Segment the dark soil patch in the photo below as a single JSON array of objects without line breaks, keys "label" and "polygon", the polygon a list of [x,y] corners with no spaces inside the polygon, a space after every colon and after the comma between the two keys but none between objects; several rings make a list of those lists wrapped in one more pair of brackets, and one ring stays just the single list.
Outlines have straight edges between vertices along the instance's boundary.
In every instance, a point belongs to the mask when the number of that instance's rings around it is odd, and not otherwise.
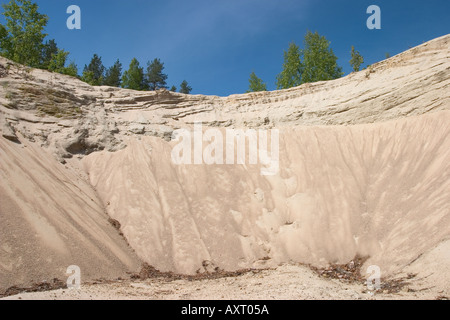
[{"label": "dark soil patch", "polygon": [[22,293],[29,292],[41,292],[54,290],[67,288],[67,284],[64,282],[56,278],[55,278],[50,282],[44,282],[33,284],[29,287],[23,287],[13,286],[9,288],[2,294],[0,292],[0,297],[3,297],[15,295]]},{"label": "dark soil patch", "polygon": [[361,257],[357,256],[347,264],[332,264],[325,268],[318,268],[310,265],[309,267],[314,271],[318,273],[322,277],[326,278],[339,279],[348,282],[362,282],[366,280],[361,275],[361,267],[369,257]]},{"label": "dark soil patch", "polygon": [[[361,269],[363,265],[369,257],[363,257],[357,256],[346,264],[331,264],[325,268],[318,268],[310,265],[309,267],[316,272],[322,277],[332,279],[337,279],[349,283],[355,283],[366,284],[367,279],[361,275]],[[390,294],[397,293],[403,290],[406,286],[410,284],[407,280],[413,279],[416,275],[414,274],[409,274],[405,277],[395,279],[381,278],[380,281],[380,288],[375,291],[377,293],[386,293]]]},{"label": "dark soil patch", "polygon": [[216,279],[230,277],[235,277],[250,273],[256,274],[261,272],[267,269],[243,269],[235,271],[226,271],[216,267],[213,272],[197,272],[197,274],[193,275],[178,274],[173,272],[162,272],[146,263],[144,263],[139,273],[131,274],[130,278],[133,280],[143,280],[155,278],[163,278],[169,281],[182,280],[194,281],[199,280],[212,279]]},{"label": "dark soil patch", "polygon": [[120,222],[117,220],[110,218],[109,217],[108,221],[116,230],[120,230],[121,226]]}]

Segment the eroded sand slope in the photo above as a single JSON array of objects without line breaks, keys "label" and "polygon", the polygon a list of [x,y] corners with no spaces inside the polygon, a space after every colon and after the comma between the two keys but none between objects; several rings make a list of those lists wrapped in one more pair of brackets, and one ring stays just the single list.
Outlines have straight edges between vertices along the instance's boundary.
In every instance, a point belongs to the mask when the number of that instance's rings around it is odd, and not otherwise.
[{"label": "eroded sand slope", "polygon": [[190,273],[202,268],[202,262],[206,260],[223,269],[234,269],[274,264],[291,261],[318,264],[331,262],[346,263],[356,255],[371,256],[367,263],[379,265],[386,274],[397,272],[420,255],[450,236],[450,215],[448,205],[450,197],[450,145],[449,110],[431,114],[378,124],[343,127],[301,127],[280,130],[280,173],[274,176],[261,176],[260,165],[176,165],[171,160],[171,150],[176,143],[150,137],[130,141],[126,149],[114,153],[104,152],[92,154],[83,159],[92,184],[97,189],[111,216],[121,222],[123,231],[131,245],[142,259],[162,270]]},{"label": "eroded sand slope", "polygon": [[69,275],[65,273],[69,266],[76,265],[81,268],[83,280],[106,278],[126,277],[128,271],[140,269],[140,261],[118,232],[109,222],[101,202],[93,189],[76,169],[61,164],[50,154],[38,146],[23,139],[21,145],[2,138],[0,144],[0,286],[3,290],[12,286],[26,287],[33,283],[50,282],[55,278],[65,281]]}]

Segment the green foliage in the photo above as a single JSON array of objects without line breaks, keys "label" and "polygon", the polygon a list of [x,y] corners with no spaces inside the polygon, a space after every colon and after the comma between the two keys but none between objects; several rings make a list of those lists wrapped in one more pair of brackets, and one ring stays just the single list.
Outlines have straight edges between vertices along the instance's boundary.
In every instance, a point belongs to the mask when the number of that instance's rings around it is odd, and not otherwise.
[{"label": "green foliage", "polygon": [[41,58],[40,67],[44,69],[48,69],[53,56],[58,54],[58,48],[56,43],[54,39],[47,41],[43,46],[41,54]]},{"label": "green foliage", "polygon": [[49,71],[61,73],[63,73],[65,66],[66,60],[69,53],[70,52],[68,52],[64,50],[58,50],[57,53],[52,55],[47,67]]},{"label": "green foliage", "polygon": [[75,63],[73,62],[72,62],[66,67],[65,68],[67,57],[70,53],[66,51],[61,49],[62,50],[58,50],[57,54],[53,54],[50,61],[49,60],[48,69],[50,71],[55,72],[76,77],[78,76],[78,69]]},{"label": "green foliage", "polygon": [[48,20],[47,16],[39,13],[37,4],[33,3],[29,0],[10,0],[8,4],[3,4],[4,11],[3,14],[6,19],[6,27],[1,28],[2,40],[0,47],[2,55],[18,63],[33,67],[39,67],[41,60],[41,55],[43,46],[43,39],[47,36],[43,32]]},{"label": "green foliage", "polygon": [[105,85],[115,87],[120,87],[121,83],[122,67],[122,65],[118,59],[114,64],[114,65],[107,69],[105,75],[105,77],[103,83]]},{"label": "green foliage", "polygon": [[340,78],[343,75],[342,68],[337,65],[337,58],[333,51],[330,47],[330,43],[324,36],[320,36],[317,32],[313,33],[308,30],[304,40],[304,48],[302,52],[303,60],[302,79],[302,83],[306,83],[329,80]]},{"label": "green foliage", "polygon": [[296,44],[292,42],[289,46],[288,50],[284,52],[284,58],[283,69],[281,73],[277,76],[276,81],[277,89],[285,89],[300,85],[301,83],[302,65],[300,57],[301,52],[299,48]]},{"label": "green foliage", "polygon": [[0,25],[0,55],[2,55],[6,56],[6,54],[7,48],[9,44],[8,33],[7,29],[1,24]]},{"label": "green foliage", "polygon": [[313,33],[308,31],[304,39],[304,49],[302,50],[294,43],[290,43],[288,50],[284,52],[284,57],[283,70],[277,77],[276,84],[278,89],[287,89],[305,83],[320,81],[330,80],[338,78],[343,75],[342,68],[337,65],[337,58],[330,46],[330,42],[324,37],[319,35],[317,32]]},{"label": "green foliage", "polygon": [[364,63],[364,59],[360,54],[359,52],[355,50],[354,46],[352,46],[351,49],[351,57],[350,64],[352,67],[354,72],[356,72],[360,71],[360,68],[363,63]]},{"label": "green foliage", "polygon": [[0,40],[1,40],[5,39],[8,35],[8,33],[5,27],[1,24],[0,25]]},{"label": "green foliage", "polygon": [[164,63],[161,63],[160,59],[155,59],[150,63],[149,61],[148,64],[146,76],[146,81],[148,85],[149,90],[155,90],[161,88],[166,88],[166,81],[168,77],[167,75],[162,72],[164,69]]},{"label": "green foliage", "polygon": [[89,65],[84,67],[84,68],[81,80],[95,86],[101,85],[103,84],[105,68],[103,66],[101,58],[96,54],[94,54]]},{"label": "green foliage", "polygon": [[258,78],[254,72],[253,71],[250,75],[249,82],[249,88],[247,92],[252,92],[267,91],[267,89],[266,84],[261,80],[263,79]]},{"label": "green foliage", "polygon": [[91,85],[94,85],[95,81],[94,73],[91,71],[87,71],[85,67],[85,69],[81,77],[81,80]]},{"label": "green foliage", "polygon": [[65,67],[62,73],[64,73],[63,74],[75,77],[78,77],[78,68],[76,64],[72,61],[66,68]]},{"label": "green foliage", "polygon": [[130,64],[129,69],[124,72],[122,78],[122,87],[124,88],[138,90],[145,90],[147,86],[145,82],[144,72],[143,67],[140,67],[140,65],[137,59],[133,58]]},{"label": "green foliage", "polygon": [[177,89],[175,85],[172,85],[172,88],[171,86],[170,91],[175,92],[177,91]]},{"label": "green foliage", "polygon": [[192,91],[192,87],[189,86],[187,81],[185,80],[184,79],[180,86],[180,90],[179,92],[184,94],[188,94]]}]

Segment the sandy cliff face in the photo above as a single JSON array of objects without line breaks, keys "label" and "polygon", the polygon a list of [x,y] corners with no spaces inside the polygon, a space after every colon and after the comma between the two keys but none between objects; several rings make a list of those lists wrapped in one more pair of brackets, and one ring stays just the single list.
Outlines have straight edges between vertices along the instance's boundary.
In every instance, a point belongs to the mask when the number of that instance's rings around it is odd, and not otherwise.
[{"label": "sandy cliff face", "polygon": [[[166,91],[142,92],[106,87],[91,87],[74,78],[22,67],[0,58],[0,119],[1,217],[0,280],[1,287],[58,277],[70,264],[79,264],[89,278],[116,276],[139,265],[142,260],[163,270],[190,273],[218,267],[231,270],[252,266],[270,266],[285,262],[301,262],[319,265],[331,262],[346,262],[358,254],[371,256],[367,264],[378,264],[386,275],[399,272],[450,237],[449,121],[450,115],[450,38],[446,35],[377,64],[371,68],[334,81],[314,83],[286,90],[221,97],[177,94]],[[182,128],[190,130],[195,122],[202,122],[205,131],[212,126],[224,132],[230,128],[279,130],[279,171],[273,176],[261,175],[261,164],[227,165],[176,165],[170,155],[177,141],[170,141],[174,130]],[[118,221],[130,247],[108,221],[109,217]],[[449,258],[438,254],[443,263],[449,265]]]}]

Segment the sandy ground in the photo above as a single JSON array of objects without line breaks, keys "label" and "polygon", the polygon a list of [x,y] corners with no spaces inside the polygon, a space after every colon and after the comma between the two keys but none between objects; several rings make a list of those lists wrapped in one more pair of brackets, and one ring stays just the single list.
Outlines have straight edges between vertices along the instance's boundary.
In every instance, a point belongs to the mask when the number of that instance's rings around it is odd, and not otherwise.
[{"label": "sandy ground", "polygon": [[335,279],[325,279],[319,276],[307,267],[299,265],[282,265],[275,269],[250,272],[240,276],[210,280],[182,280],[148,279],[144,281],[133,281],[127,280],[98,284],[82,285],[80,289],[61,289],[52,291],[35,293],[24,293],[4,298],[4,300],[139,300],[313,300],[416,300],[441,299],[445,297],[443,292],[437,292],[431,288],[423,287],[423,279],[414,279],[399,292],[390,294],[381,292],[375,293],[368,290],[364,284],[350,283]]}]

